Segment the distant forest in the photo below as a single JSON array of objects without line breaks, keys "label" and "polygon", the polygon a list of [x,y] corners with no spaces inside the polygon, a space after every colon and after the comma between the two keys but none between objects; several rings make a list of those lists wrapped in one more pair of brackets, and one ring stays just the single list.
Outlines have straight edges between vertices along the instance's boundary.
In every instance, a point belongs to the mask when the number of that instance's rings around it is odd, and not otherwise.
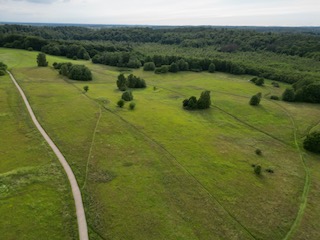
[{"label": "distant forest", "polygon": [[104,64],[118,67],[139,68],[145,63],[154,64],[156,73],[184,71],[208,71],[210,65],[217,71],[235,74],[248,74],[263,78],[267,78],[292,84],[301,81],[309,83],[319,82],[320,76],[320,28],[314,27],[297,28],[261,27],[128,27],[124,26],[114,27],[108,27],[54,26],[8,25],[0,25],[0,47],[12,48],[41,51],[48,54],[67,57],[73,59],[81,59],[90,60],[94,63]]}]

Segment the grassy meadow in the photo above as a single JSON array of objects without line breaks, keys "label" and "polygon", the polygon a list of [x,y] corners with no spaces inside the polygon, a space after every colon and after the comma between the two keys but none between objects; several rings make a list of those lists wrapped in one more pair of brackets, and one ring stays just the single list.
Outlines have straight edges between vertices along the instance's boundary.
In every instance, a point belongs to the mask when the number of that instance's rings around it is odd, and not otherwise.
[{"label": "grassy meadow", "polygon": [[20,95],[8,75],[0,78],[0,120],[1,124],[0,135],[0,151],[1,155],[0,168],[0,231],[2,239],[76,239],[78,235],[73,200],[70,187],[67,179],[55,156],[37,131],[30,118]]},{"label": "grassy meadow", "polygon": [[[40,122],[63,153],[74,171],[83,194],[91,239],[319,239],[320,195],[319,157],[303,151],[301,144],[304,136],[310,131],[319,128],[320,109],[318,105],[290,103],[269,100],[270,95],[281,95],[287,85],[280,82],[280,88],[274,88],[268,79],[262,88],[248,81],[253,76],[237,76],[219,73],[196,73],[184,72],[159,75],[139,70],[128,70],[93,64],[88,61],[74,61],[60,57],[47,56],[50,67],[36,68],[36,52],[0,48],[0,60],[6,63],[24,90]],[[76,238],[73,213],[74,207],[65,208],[66,203],[72,205],[70,192],[62,170],[32,125],[26,113],[21,117],[23,111],[10,108],[10,104],[16,105],[22,103],[7,75],[0,78],[3,91],[11,91],[1,95],[1,105],[9,105],[8,110],[2,111],[0,120],[9,125],[3,131],[13,128],[22,137],[2,131],[1,136],[11,136],[6,139],[2,137],[1,151],[6,151],[8,158],[18,154],[26,160],[21,162],[18,158],[6,163],[0,163],[4,178],[12,171],[27,167],[38,180],[44,171],[55,171],[50,175],[30,187],[39,189],[46,184],[50,186],[58,184],[63,187],[34,191],[42,197],[51,198],[50,207],[58,209],[55,213],[68,210],[70,215],[53,219],[58,224],[48,230],[66,237]],[[127,74],[132,73],[146,80],[148,88],[133,91],[136,107],[132,112],[127,102],[123,109],[116,106],[121,94],[115,83],[120,72]],[[51,63],[67,61],[87,65],[93,73],[93,82],[80,82],[68,80],[60,76]],[[212,107],[208,110],[188,111],[182,109],[182,100],[193,95],[198,98],[203,90],[211,90]],[[13,149],[7,140],[17,143],[27,137],[39,143],[25,142],[26,151]],[[28,218],[28,201],[33,201],[27,197],[20,199],[12,197],[13,201],[20,201],[23,213],[18,216]],[[260,106],[255,107],[248,104],[251,96],[259,92],[263,95]],[[261,177],[254,174],[252,164],[260,164],[263,169]],[[24,223],[23,235],[33,234],[30,229],[34,223]],[[1,203],[0,213],[12,216],[12,211]],[[58,226],[64,227],[64,221],[69,221],[68,236]],[[82,89],[86,84],[90,90],[85,94]],[[261,148],[262,155],[258,156],[254,151]],[[274,170],[273,174],[266,172],[267,167]],[[19,194],[30,194],[21,189]],[[69,193],[58,195],[61,190]],[[19,224],[7,224],[12,228]],[[7,226],[1,222],[0,229]],[[22,123],[14,124],[20,118]],[[24,186],[16,183],[16,188]],[[11,115],[11,121],[5,122]],[[47,210],[38,214],[47,214]]]}]

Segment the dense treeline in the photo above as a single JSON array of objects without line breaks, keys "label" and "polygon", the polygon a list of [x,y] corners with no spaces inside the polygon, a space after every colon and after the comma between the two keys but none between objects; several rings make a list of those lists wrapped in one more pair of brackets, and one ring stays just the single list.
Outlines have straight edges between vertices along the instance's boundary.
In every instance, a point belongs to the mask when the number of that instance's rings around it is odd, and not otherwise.
[{"label": "dense treeline", "polygon": [[69,58],[78,59],[83,59],[87,60],[93,57],[97,54],[106,51],[111,52],[115,52],[120,51],[127,52],[132,49],[126,44],[115,44],[108,42],[103,42],[74,41],[52,40],[45,39],[41,37],[35,36],[29,36],[21,34],[6,34],[4,35],[0,35],[0,47],[12,48],[21,49],[41,51],[48,54],[52,55],[61,56],[65,56]]},{"label": "dense treeline", "polygon": [[251,30],[251,28],[246,29],[240,28],[234,28],[192,27],[168,28],[169,29],[155,28],[109,28],[95,29],[80,27],[62,27],[42,27],[11,25],[0,26],[0,35],[17,34],[21,34],[37,36],[46,39],[80,40],[101,41],[131,42],[144,43],[176,44],[185,47],[190,47],[201,48],[207,46],[215,46],[217,50],[224,52],[249,51],[267,51],[284,54],[314,58],[320,60],[320,36],[316,34],[284,32],[264,32]]},{"label": "dense treeline", "polygon": [[285,90],[282,96],[283,101],[294,102],[305,102],[316,103],[320,103],[320,82],[313,81],[309,80],[300,80],[292,85],[292,88],[289,88]]}]

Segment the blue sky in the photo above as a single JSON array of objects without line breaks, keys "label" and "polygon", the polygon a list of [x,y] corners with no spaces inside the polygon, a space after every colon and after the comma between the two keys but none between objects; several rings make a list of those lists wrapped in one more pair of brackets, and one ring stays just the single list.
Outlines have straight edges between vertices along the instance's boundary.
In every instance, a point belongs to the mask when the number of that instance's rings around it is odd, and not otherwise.
[{"label": "blue sky", "polygon": [[181,1],[163,0],[119,0],[117,1],[101,0],[0,0],[0,11],[1,9],[0,21],[5,22],[44,22],[67,23],[122,24],[139,24],[162,25],[241,25],[264,26],[320,26],[320,0],[220,0],[185,0]]}]

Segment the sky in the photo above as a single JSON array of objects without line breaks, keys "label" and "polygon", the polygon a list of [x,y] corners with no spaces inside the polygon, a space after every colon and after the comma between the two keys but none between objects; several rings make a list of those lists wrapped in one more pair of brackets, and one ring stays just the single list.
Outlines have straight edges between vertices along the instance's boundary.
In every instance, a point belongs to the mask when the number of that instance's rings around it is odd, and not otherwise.
[{"label": "sky", "polygon": [[98,24],[164,25],[207,25],[240,26],[320,26],[320,0],[175,0],[107,0],[0,0],[0,22],[24,22],[47,23],[75,23]]}]

